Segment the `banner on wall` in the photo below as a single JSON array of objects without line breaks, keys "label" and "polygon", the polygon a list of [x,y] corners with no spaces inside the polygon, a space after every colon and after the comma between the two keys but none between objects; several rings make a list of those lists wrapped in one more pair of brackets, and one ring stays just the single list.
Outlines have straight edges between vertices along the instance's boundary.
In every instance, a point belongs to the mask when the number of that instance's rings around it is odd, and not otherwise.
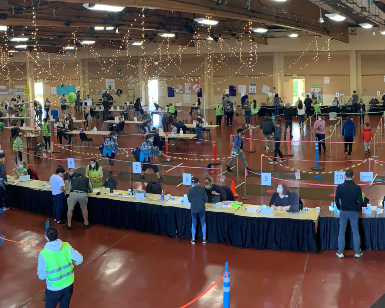
[{"label": "banner on wall", "polygon": [[29,86],[24,86],[24,96],[29,96],[30,95],[30,91]]},{"label": "banner on wall", "polygon": [[191,92],[191,83],[185,83],[185,92],[186,94],[190,94]]},{"label": "banner on wall", "polygon": [[249,84],[249,94],[256,94],[256,84]]},{"label": "banner on wall", "polygon": [[200,98],[204,97],[202,96],[203,92],[202,86],[197,93],[197,97]]},{"label": "banner on wall", "polygon": [[314,84],[312,85],[311,86],[311,98],[318,101],[318,103],[322,104],[323,100],[323,95],[322,84]]},{"label": "banner on wall", "polygon": [[106,90],[107,89],[115,89],[115,79],[105,79]]},{"label": "banner on wall", "polygon": [[230,85],[229,88],[229,96],[236,96],[236,86],[232,85]]},{"label": "banner on wall", "polygon": [[175,97],[175,94],[174,87],[168,87],[168,97]]}]

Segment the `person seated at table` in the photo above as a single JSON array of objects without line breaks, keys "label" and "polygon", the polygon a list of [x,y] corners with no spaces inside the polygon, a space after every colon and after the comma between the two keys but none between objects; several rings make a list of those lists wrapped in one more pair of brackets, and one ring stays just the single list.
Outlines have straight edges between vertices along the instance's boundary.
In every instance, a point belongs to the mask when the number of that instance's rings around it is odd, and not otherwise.
[{"label": "person seated at table", "polygon": [[315,114],[321,114],[320,108],[320,104],[319,104],[318,100],[316,100],[314,106],[314,110]]},{"label": "person seated at table", "polygon": [[151,160],[152,154],[153,149],[154,135],[150,134],[147,134],[144,142],[141,147],[140,158],[139,156],[139,161],[142,162],[142,169],[140,177],[141,179],[145,179],[145,178],[144,174],[147,169],[151,168],[156,175],[159,182],[164,182],[163,178],[160,176],[158,166],[154,164],[151,164]]},{"label": "person seated at table", "polygon": [[16,167],[15,170],[16,177],[19,178],[21,176],[27,175],[28,173],[26,166],[26,165],[25,161],[20,162]]},{"label": "person seated at table", "polygon": [[214,195],[219,196],[219,202],[226,201],[226,191],[220,186],[212,183],[212,180],[209,178],[205,178],[204,181],[204,186],[205,190],[210,202],[211,197],[209,196]]},{"label": "person seated at table", "polygon": [[[184,134],[185,132],[186,134],[187,128],[185,125],[185,124],[181,118],[177,118],[175,122],[175,127],[177,128],[177,132],[181,132],[179,131],[182,130]],[[204,123],[204,119],[202,117],[202,119]]]},{"label": "person seated at table", "polygon": [[125,102],[123,109],[123,112],[122,113],[124,117],[124,120],[128,120],[129,110],[128,102]]},{"label": "person seated at table", "polygon": [[348,103],[347,101],[346,105],[352,105],[353,103],[353,99],[351,98],[349,98]]},{"label": "person seated at table", "polygon": [[36,170],[33,169],[29,167],[28,166],[27,171],[28,175],[30,175],[30,179],[33,180],[39,180],[39,178]]},{"label": "person seated at table", "polygon": [[171,133],[173,134],[177,134],[178,133],[178,129],[174,123],[171,123],[171,127],[172,129]]},{"label": "person seated at table", "polygon": [[[26,109],[23,103],[19,108],[19,112],[18,116],[21,117],[25,117],[26,115]],[[20,119],[21,126],[23,126],[24,122],[24,119]]]},{"label": "person seated at table", "polygon": [[370,102],[369,104],[371,105],[375,105],[379,104],[379,100],[375,97],[373,97]]},{"label": "person seated at table", "polygon": [[283,184],[279,184],[277,188],[277,192],[273,194],[269,203],[269,206],[274,208],[274,209],[279,211],[284,210],[289,210],[291,205],[294,205],[299,204],[299,199],[297,194],[293,192],[289,192],[286,184],[282,183]]},{"label": "person seated at table", "polygon": [[338,98],[336,96],[335,98],[331,104],[331,106],[338,106],[339,104]]},{"label": "person seated at table", "polygon": [[86,169],[86,173],[85,176],[90,179],[91,184],[93,188],[98,188],[102,186],[103,172],[102,167],[100,166],[95,158],[91,158],[89,162],[89,164]]}]

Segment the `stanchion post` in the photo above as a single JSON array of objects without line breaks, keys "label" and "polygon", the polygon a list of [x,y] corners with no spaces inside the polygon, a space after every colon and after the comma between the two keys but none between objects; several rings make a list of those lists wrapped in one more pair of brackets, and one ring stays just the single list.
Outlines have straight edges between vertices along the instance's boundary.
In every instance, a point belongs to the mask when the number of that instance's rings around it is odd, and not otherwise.
[{"label": "stanchion post", "polygon": [[319,150],[318,143],[318,139],[316,136],[315,140],[315,144],[316,156],[316,167],[313,167],[310,169],[315,170],[322,170],[325,168],[320,166],[319,165]]},{"label": "stanchion post", "polygon": [[168,132],[166,132],[165,137],[165,148],[166,160],[163,160],[163,162],[169,162],[173,161],[169,158],[168,152],[168,148],[169,144],[168,139]]},{"label": "stanchion post", "polygon": [[[329,138],[329,142],[330,154],[327,156],[332,157],[333,156],[332,149],[332,145],[331,140],[333,132],[332,133]],[[336,124],[334,127],[334,131],[336,128]]]},{"label": "stanchion post", "polygon": [[285,156],[293,156],[293,154],[291,154],[291,143],[290,128],[288,127],[285,133],[286,133],[286,140],[290,140],[286,143],[286,154],[283,155]]},{"label": "stanchion post", "polygon": [[223,280],[223,308],[230,308],[230,273],[228,269],[228,262],[226,262],[225,265],[225,270]]},{"label": "stanchion post", "polygon": [[311,120],[312,116],[311,115],[309,120],[310,122],[310,132],[312,135],[312,131],[311,127],[312,129]]},{"label": "stanchion post", "polygon": [[247,174],[247,170],[245,167],[245,172],[244,187],[244,192],[243,197],[240,198],[243,200],[248,200],[249,198],[246,194],[246,182]]},{"label": "stanchion post", "polygon": [[57,127],[54,127],[54,145],[52,149],[52,153],[59,153],[61,152],[57,146],[58,142],[57,133]]},{"label": "stanchion post", "polygon": [[376,156],[376,136],[374,136],[374,156],[373,154],[372,158],[378,158],[378,156]]},{"label": "stanchion post", "polygon": [[252,149],[252,127],[250,124],[249,129],[249,143],[250,147],[248,151],[246,152],[250,153],[254,153],[257,151],[253,150]]},{"label": "stanchion post", "polygon": [[237,154],[237,179],[235,180],[240,181],[239,176],[239,154]]}]

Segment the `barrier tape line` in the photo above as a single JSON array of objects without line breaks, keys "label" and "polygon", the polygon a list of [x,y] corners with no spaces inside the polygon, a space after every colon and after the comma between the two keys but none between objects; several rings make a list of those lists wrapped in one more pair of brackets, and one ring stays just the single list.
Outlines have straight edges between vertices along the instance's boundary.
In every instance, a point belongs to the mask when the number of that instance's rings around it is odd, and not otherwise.
[{"label": "barrier tape line", "polygon": [[180,307],[181,308],[185,308],[192,304],[198,300],[211,290],[213,287],[221,281],[222,281],[225,276],[227,277],[227,273],[226,275],[224,275],[219,279],[212,284],[207,290],[202,293],[197,297],[188,303]]},{"label": "barrier tape line", "polygon": [[11,242],[16,243],[27,246],[30,246],[41,250],[44,249],[30,244],[20,242],[7,239],[3,237],[0,237],[0,239],[4,239],[3,240]]},{"label": "barrier tape line", "polygon": [[[275,164],[280,166],[291,171],[300,172],[306,174],[313,174],[317,175],[328,174],[333,174],[335,171],[323,172],[309,171],[305,171],[289,167],[279,163],[275,161]],[[365,163],[370,160],[374,160],[371,158],[369,158],[362,161],[362,162],[345,168],[337,170],[336,171],[342,171],[357,167]],[[270,158],[263,154],[261,154],[261,156],[266,158],[270,161],[274,161],[274,160]]]}]

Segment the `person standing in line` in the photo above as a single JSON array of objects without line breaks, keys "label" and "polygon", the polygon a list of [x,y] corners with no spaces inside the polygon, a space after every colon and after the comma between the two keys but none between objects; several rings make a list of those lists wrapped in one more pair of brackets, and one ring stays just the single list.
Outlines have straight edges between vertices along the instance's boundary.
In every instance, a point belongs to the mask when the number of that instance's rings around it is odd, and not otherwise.
[{"label": "person standing in line", "polygon": [[45,233],[45,237],[47,242],[43,250],[39,253],[38,262],[37,273],[40,280],[46,280],[46,284],[47,286],[45,294],[45,308],[56,308],[58,303],[60,303],[60,308],[68,308],[73,293],[74,271],[74,265],[80,265],[83,261],[83,256],[78,251],[74,250],[68,242],[63,242],[58,239],[58,233],[56,229],[50,226]]},{"label": "person standing in line", "polygon": [[207,240],[206,239],[206,235],[205,212],[205,205],[208,201],[208,197],[204,188],[199,186],[199,179],[195,177],[191,180],[192,184],[192,188],[189,189],[188,194],[188,200],[191,205],[192,229],[192,237],[191,242],[194,246],[195,242],[197,219],[199,218],[202,229],[203,239],[202,244],[206,244]]},{"label": "person standing in line", "polygon": [[[257,124],[258,122],[258,118],[259,106],[256,100],[254,99],[251,105],[251,114],[252,116],[257,115]],[[254,124],[254,121],[253,122]]]},{"label": "person standing in line", "polygon": [[202,129],[204,122],[201,115],[199,113],[195,122],[196,127],[195,128],[196,133],[198,137],[198,141],[195,143],[199,144],[202,143]]},{"label": "person standing in line", "polygon": [[19,130],[18,134],[15,139],[13,143],[13,150],[16,154],[16,165],[18,161],[18,157],[21,163],[22,160],[23,143],[21,137],[22,136],[22,132]]},{"label": "person standing in line", "polygon": [[370,155],[370,142],[373,138],[373,133],[370,128],[369,123],[365,123],[365,126],[362,132],[362,138],[364,142],[365,154],[365,156]]},{"label": "person standing in line", "polygon": [[227,124],[226,126],[232,127],[234,111],[234,107],[233,102],[229,100],[226,105],[226,112],[227,118],[226,122]]},{"label": "person standing in line", "polygon": [[323,120],[323,116],[319,115],[318,118],[318,120],[314,122],[314,128],[316,132],[316,137],[318,140],[318,146],[319,154],[321,154],[321,146],[322,146],[324,150],[323,152],[324,154],[326,153],[325,136],[325,121]]},{"label": "person standing in line", "polygon": [[93,188],[97,188],[102,187],[103,175],[103,171],[101,166],[100,166],[95,158],[91,158],[89,162],[89,164],[86,170],[85,176],[89,179]]},{"label": "person standing in line", "polygon": [[61,98],[60,97],[60,102],[62,113],[65,113],[67,100],[64,94],[63,94]]},{"label": "person standing in line", "polygon": [[285,106],[284,112],[285,124],[284,136],[284,140],[286,140],[287,130],[288,127],[290,131],[290,139],[294,138],[293,137],[292,132],[292,121],[293,115],[291,111],[290,105],[288,102]]},{"label": "person standing in line", "polygon": [[110,104],[109,99],[109,95],[107,91],[105,91],[102,96],[103,114],[103,121],[104,121],[108,120],[109,114]]},{"label": "person standing in line", "polygon": [[358,113],[358,95],[357,95],[355,90],[354,89],[352,97],[353,113]]},{"label": "person standing in line", "polygon": [[224,111],[223,113],[223,104],[219,103],[218,103],[215,108],[216,114],[216,125],[221,126],[221,123]]},{"label": "person standing in line", "polygon": [[[356,133],[354,121],[353,123],[353,116],[351,116],[351,118],[345,121],[342,127],[342,135],[344,138],[344,143],[345,141],[344,148],[345,155],[347,154],[349,159],[350,157],[351,159],[352,147],[353,140],[354,138]],[[349,150],[348,148],[349,146]]]},{"label": "person standing in line", "polygon": [[50,150],[51,142],[50,144],[51,128],[50,123],[48,123],[47,118],[45,118],[43,119],[42,130],[42,135],[44,140],[45,146],[46,151],[47,150],[47,145],[49,150]]},{"label": "person standing in line", "polygon": [[233,149],[232,147],[231,155],[232,157],[227,166],[226,172],[232,172],[231,167],[233,163],[237,158],[237,156],[239,156],[244,166],[248,171],[252,171],[252,170],[248,168],[248,166],[244,153],[242,136],[244,131],[240,127],[237,131],[237,135],[234,136]]},{"label": "person standing in line", "polygon": [[311,113],[312,99],[308,96],[310,95],[306,95],[306,97],[304,101],[305,108],[305,112],[307,116],[308,119],[311,115]]},{"label": "person standing in line", "polygon": [[47,97],[46,100],[44,104],[44,109],[46,113],[44,117],[45,118],[49,118],[50,102]]},{"label": "person standing in line", "polygon": [[[26,115],[26,109],[24,104],[22,104],[19,110],[19,112],[18,116],[21,117],[25,117]],[[24,124],[24,119],[20,119],[20,125],[23,126]]]},{"label": "person standing in line", "polygon": [[301,126],[303,126],[304,120],[305,111],[302,100],[299,99],[298,101],[297,110],[298,115],[299,119],[299,127],[300,129],[304,127]]},{"label": "person standing in line", "polygon": [[245,122],[246,126],[250,125],[251,115],[251,106],[249,101],[246,101],[243,106],[245,111]]},{"label": "person standing in line", "polygon": [[273,138],[275,141],[274,157],[273,161],[270,162],[270,164],[274,164],[276,162],[276,158],[278,154],[280,158],[280,162],[283,163],[286,161],[280,149],[282,130],[280,122],[280,120],[276,120],[275,125],[275,132]]},{"label": "person standing in line", "polygon": [[71,231],[71,224],[73,211],[76,204],[79,203],[82,213],[84,220],[84,228],[88,228],[89,226],[87,205],[88,203],[88,198],[87,193],[92,193],[93,189],[90,180],[86,177],[80,174],[72,178],[69,186],[70,192],[69,196],[67,200],[68,207],[67,216],[67,223],[65,227],[66,230]]},{"label": "person standing in line", "polygon": [[144,138],[146,138],[144,142],[141,147],[140,157],[139,158],[140,162],[142,162],[142,169],[140,177],[141,179],[145,179],[144,175],[147,169],[151,168],[156,175],[159,182],[164,182],[164,180],[160,175],[158,165],[154,164],[151,164],[151,160],[152,154],[153,148],[152,150],[154,139],[154,135],[150,134],[149,134]]},{"label": "person standing in line", "polygon": [[340,222],[338,240],[338,250],[336,254],[338,258],[344,258],[345,238],[345,233],[348,221],[350,221],[353,235],[353,241],[355,253],[354,257],[358,258],[363,255],[360,245],[360,237],[358,224],[359,216],[359,212],[361,212],[363,201],[361,187],[354,183],[353,179],[354,175],[352,170],[348,169],[345,174],[345,182],[337,186],[335,198],[335,202],[338,210],[340,210]]},{"label": "person standing in line", "polygon": [[278,93],[276,93],[274,97],[273,105],[274,107],[274,115],[277,115],[275,116],[279,115],[279,111],[280,103]]},{"label": "person standing in line", "polygon": [[362,126],[364,126],[365,121],[364,123],[365,114],[366,110],[365,105],[362,99],[360,99],[360,101],[358,105],[358,109],[360,121],[359,122],[359,127],[361,127],[361,123],[362,121]]},{"label": "person standing in line", "polygon": [[54,221],[58,224],[65,224],[65,222],[61,220],[61,215],[64,208],[66,195],[65,186],[63,178],[63,173],[64,175],[65,171],[63,167],[59,165],[56,170],[55,173],[50,178],[49,182],[51,186],[53,198],[53,215]]},{"label": "person standing in line", "polygon": [[269,145],[272,153],[274,151],[271,145],[272,136],[275,130],[275,128],[272,120],[271,119],[269,113],[265,114],[265,119],[262,121],[260,125],[260,129],[262,129],[263,135],[263,137],[265,141],[265,150],[267,154],[269,150]]},{"label": "person standing in line", "polygon": [[111,172],[111,167],[113,167],[116,154],[118,150],[117,132],[111,132],[109,136],[110,137],[107,137],[104,143],[103,156],[104,157],[108,157],[109,159],[109,174],[110,176],[114,175],[112,171]]},{"label": "person standing in line", "polygon": [[77,91],[76,95],[75,110],[75,111],[79,111],[81,110],[80,95],[80,91]]}]

